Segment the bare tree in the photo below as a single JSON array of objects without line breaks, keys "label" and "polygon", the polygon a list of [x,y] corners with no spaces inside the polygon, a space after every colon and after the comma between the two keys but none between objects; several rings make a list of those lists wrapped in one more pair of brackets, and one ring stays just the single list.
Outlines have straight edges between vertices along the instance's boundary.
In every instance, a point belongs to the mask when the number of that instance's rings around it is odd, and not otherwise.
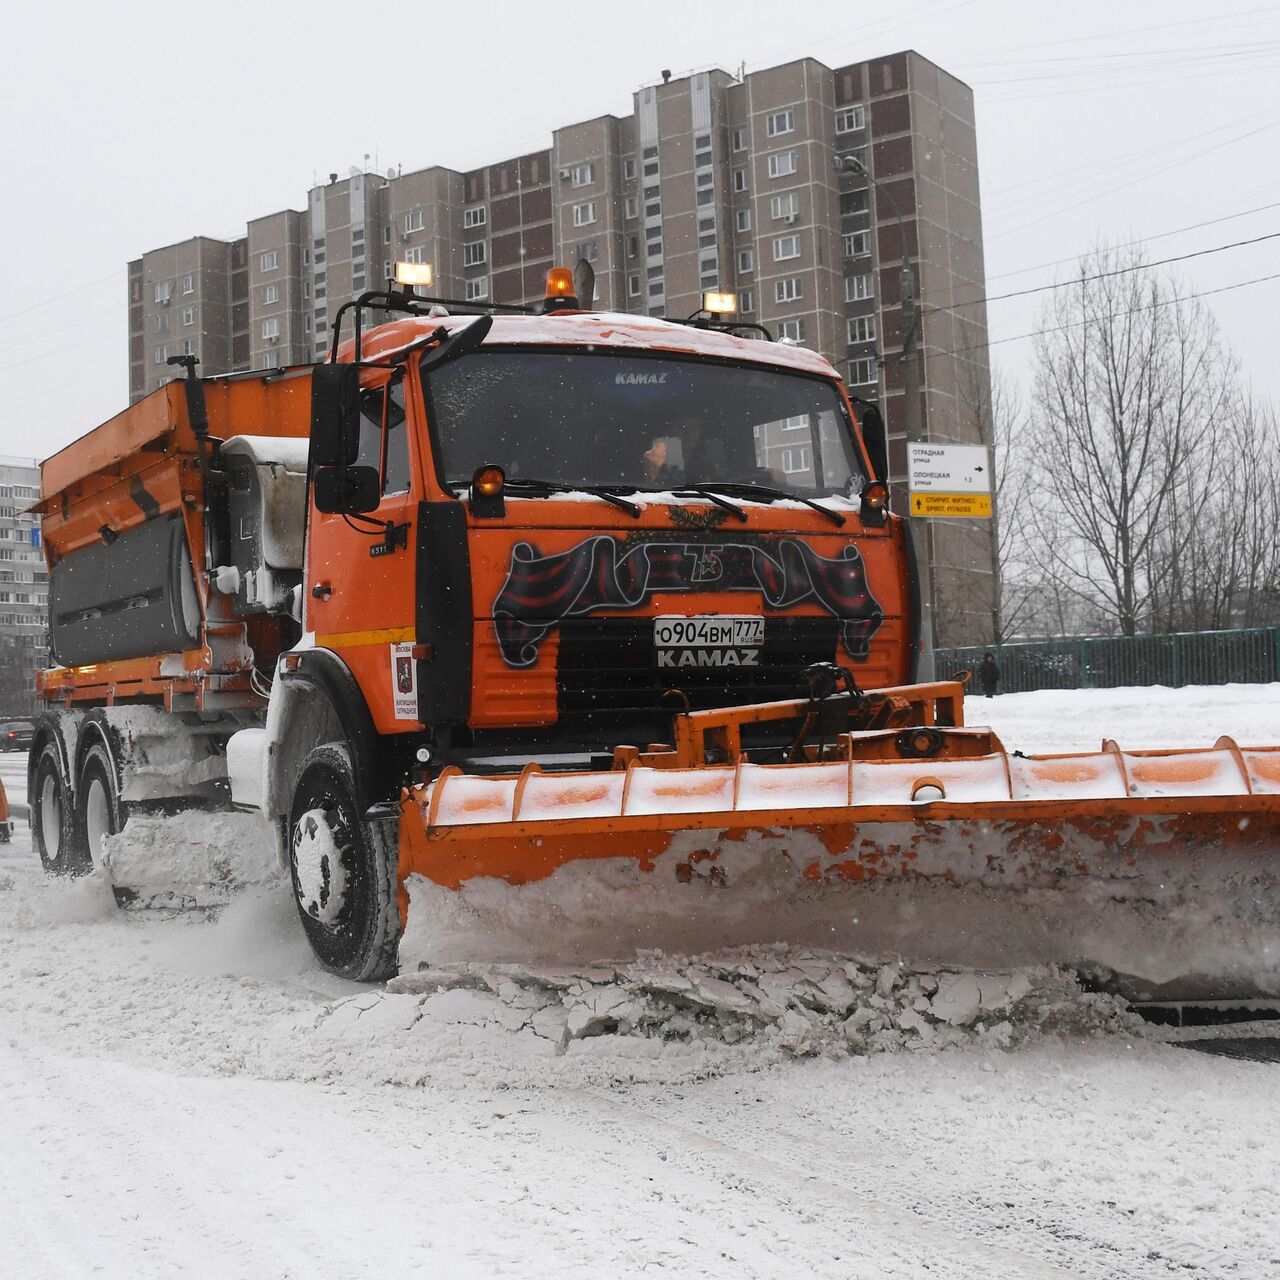
[{"label": "bare tree", "polygon": [[1034,414],[1034,476],[1042,502],[1051,509],[1054,538],[1041,539],[1036,551],[1048,576],[1089,611],[1096,610],[1118,630],[1130,636],[1150,620],[1153,605],[1168,594],[1168,576],[1177,568],[1192,533],[1172,517],[1180,492],[1197,460],[1205,431],[1219,422],[1231,382],[1212,317],[1199,303],[1181,296],[1175,283],[1142,266],[1141,254],[1102,248],[1080,264],[1080,283],[1058,291],[1043,313],[1035,349]]}]

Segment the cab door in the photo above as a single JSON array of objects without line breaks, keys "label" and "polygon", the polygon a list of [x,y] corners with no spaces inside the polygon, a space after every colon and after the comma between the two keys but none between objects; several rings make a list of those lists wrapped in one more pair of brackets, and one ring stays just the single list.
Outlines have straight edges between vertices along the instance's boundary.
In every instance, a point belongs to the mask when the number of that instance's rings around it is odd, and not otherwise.
[{"label": "cab door", "polygon": [[378,468],[381,498],[376,510],[360,515],[324,514],[311,509],[307,567],[307,629],[314,633],[317,647],[330,649],[346,663],[362,689],[378,732],[395,733],[418,729],[417,664],[411,655],[415,642],[415,583],[416,521],[421,492],[421,465],[405,409],[405,385],[402,371],[368,370],[362,377],[358,465]]}]

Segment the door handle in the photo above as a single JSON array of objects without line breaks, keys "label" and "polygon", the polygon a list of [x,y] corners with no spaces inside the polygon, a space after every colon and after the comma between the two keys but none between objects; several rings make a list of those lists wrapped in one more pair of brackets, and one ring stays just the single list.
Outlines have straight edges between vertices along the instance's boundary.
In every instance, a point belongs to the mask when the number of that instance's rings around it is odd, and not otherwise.
[{"label": "door handle", "polygon": [[327,601],[333,595],[333,588],[328,581],[320,581],[313,586],[311,594],[315,599]]}]

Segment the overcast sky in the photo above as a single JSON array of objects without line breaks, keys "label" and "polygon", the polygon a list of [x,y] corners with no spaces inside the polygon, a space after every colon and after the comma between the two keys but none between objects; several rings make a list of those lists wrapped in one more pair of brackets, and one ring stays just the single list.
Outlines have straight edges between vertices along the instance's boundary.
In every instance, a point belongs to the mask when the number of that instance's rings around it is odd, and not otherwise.
[{"label": "overcast sky", "polygon": [[[313,181],[353,165],[468,168],[548,145],[554,126],[607,113],[629,114],[633,90],[670,70],[758,68],[810,54],[832,67],[911,47],[972,85],[976,99],[989,294],[1049,284],[1098,239],[1146,239],[1150,258],[1170,257],[1280,231],[1280,3],[1220,0],[1216,14],[1200,0],[1084,0],[1052,6],[1030,0],[907,0],[897,3],[648,0],[639,5],[336,2],[184,4],[71,2],[9,10],[0,84],[7,197],[0,212],[9,260],[0,311],[0,452],[43,457],[127,405],[125,263],[145,250],[198,234],[235,238],[249,217],[302,204]],[[1207,298],[1258,390],[1280,400],[1276,315],[1280,278]],[[1191,259],[1177,268],[1191,290],[1213,290],[1280,273],[1280,239]],[[992,303],[990,321],[997,367],[1025,377],[1040,296]]]}]

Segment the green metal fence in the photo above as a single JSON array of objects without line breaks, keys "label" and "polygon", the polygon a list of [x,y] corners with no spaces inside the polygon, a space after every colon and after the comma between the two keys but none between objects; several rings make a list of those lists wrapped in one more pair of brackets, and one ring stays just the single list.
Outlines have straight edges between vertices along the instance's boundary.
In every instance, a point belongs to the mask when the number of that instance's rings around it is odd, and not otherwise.
[{"label": "green metal fence", "polygon": [[1194,684],[1253,683],[1280,681],[1280,627],[1242,630],[1122,637],[1078,637],[1011,643],[997,646],[938,649],[934,656],[938,678],[946,678],[959,671],[976,669],[985,652],[994,652],[1001,674],[1000,691],[1017,692],[1038,689],[1094,688],[1159,685],[1175,687]]}]

